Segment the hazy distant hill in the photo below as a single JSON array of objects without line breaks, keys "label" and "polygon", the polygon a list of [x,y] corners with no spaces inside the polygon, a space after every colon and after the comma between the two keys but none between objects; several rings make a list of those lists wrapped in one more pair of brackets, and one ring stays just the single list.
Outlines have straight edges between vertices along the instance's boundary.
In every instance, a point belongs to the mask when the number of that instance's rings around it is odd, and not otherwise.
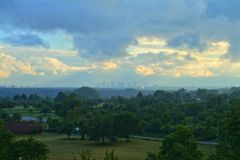
[{"label": "hazy distant hill", "polygon": [[74,92],[80,95],[81,96],[89,98],[99,98],[100,97],[100,93],[95,89],[90,87],[82,87],[80,88],[75,90]]},{"label": "hazy distant hill", "polygon": [[[103,89],[105,88],[98,89],[100,88],[95,89],[88,87],[83,87],[78,89],[76,88],[9,88],[4,87],[0,88],[0,97],[11,97],[17,94],[24,94],[28,95],[33,94],[37,94],[41,96],[48,97],[52,97],[56,96],[59,92],[75,92],[83,96],[92,98],[94,97],[98,97],[107,98],[115,96],[120,96],[129,97],[136,96],[140,90],[132,89],[113,89],[109,88]],[[145,95],[151,94],[155,91],[151,90],[141,90],[141,92]]]},{"label": "hazy distant hill", "polygon": [[102,88],[97,90],[99,91],[99,92],[102,97],[107,98],[115,96],[120,96],[129,97],[136,96],[140,91],[145,95],[151,94],[155,91],[153,90],[144,90],[128,89],[112,89],[110,88],[106,89]]},{"label": "hazy distant hill", "polygon": [[17,94],[24,94],[28,95],[33,94],[37,94],[41,96],[48,97],[52,97],[56,96],[59,92],[67,92],[72,91],[76,88],[7,88],[4,87],[0,88],[0,97],[11,97]]}]

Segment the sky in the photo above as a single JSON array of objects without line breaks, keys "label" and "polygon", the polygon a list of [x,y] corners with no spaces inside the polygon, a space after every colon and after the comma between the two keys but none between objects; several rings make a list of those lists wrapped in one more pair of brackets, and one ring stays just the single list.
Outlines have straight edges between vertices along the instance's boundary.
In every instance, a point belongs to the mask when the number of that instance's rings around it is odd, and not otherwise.
[{"label": "sky", "polygon": [[123,87],[134,86],[144,87],[149,86],[168,86],[227,87],[240,85],[240,12],[238,8],[240,4],[240,0],[87,0],[0,0],[0,85],[35,86],[50,86],[54,87],[61,86],[68,87],[91,86],[119,86]]}]

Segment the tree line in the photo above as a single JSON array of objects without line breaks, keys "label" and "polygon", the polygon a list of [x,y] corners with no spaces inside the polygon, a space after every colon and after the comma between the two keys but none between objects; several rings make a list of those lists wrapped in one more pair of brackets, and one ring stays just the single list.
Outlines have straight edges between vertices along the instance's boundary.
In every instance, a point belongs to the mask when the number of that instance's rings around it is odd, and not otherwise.
[{"label": "tree line", "polygon": [[104,99],[92,96],[90,98],[81,96],[77,93],[64,93],[60,92],[55,98],[46,98],[35,95],[25,96],[27,95],[17,95],[12,98],[0,98],[0,117],[6,121],[17,119],[17,115],[9,115],[1,109],[6,108],[11,109],[17,105],[23,105],[27,110],[30,106],[38,109],[44,114],[54,113],[56,116],[48,119],[48,126],[47,131],[51,132],[64,133],[69,138],[74,134],[80,134],[83,139],[90,138],[88,139],[99,140],[104,144],[107,140],[112,143],[116,142],[117,137],[124,137],[128,142],[131,135],[151,136],[164,138],[160,153],[149,153],[148,158],[170,160],[179,157],[179,160],[183,159],[190,160],[203,158],[197,149],[196,140],[200,140],[215,141],[219,142],[216,152],[210,158],[214,160],[229,159],[237,160],[239,156],[240,133],[239,132],[239,109],[235,109],[240,103],[240,91],[236,89],[228,93],[220,93],[214,90],[199,89],[195,91],[189,91],[181,89],[176,91],[165,91],[159,90],[150,95],[143,95],[140,91],[137,96],[131,98],[119,97],[115,97]]},{"label": "tree line", "polygon": [[[83,138],[87,135],[97,139],[101,136],[93,133],[96,132],[105,132],[104,135],[108,138],[114,137],[118,131],[125,126],[132,129],[129,133],[145,136],[158,137],[162,138],[173,131],[177,125],[185,125],[191,128],[195,137],[199,140],[206,141],[215,141],[218,139],[219,129],[222,119],[230,110],[234,106],[240,103],[240,90],[234,88],[228,93],[220,93],[216,90],[199,89],[195,91],[190,91],[183,89],[175,91],[167,91],[159,90],[150,95],[143,95],[140,91],[137,96],[131,98],[119,97],[121,96],[104,99],[97,96],[96,90],[93,89],[91,96],[91,90],[88,89],[86,94],[79,94],[79,92],[68,92],[64,93],[60,92],[55,98],[42,97],[35,94],[27,96],[23,94],[15,96],[11,98],[4,97],[0,98],[0,115],[5,119],[12,119],[19,120],[21,115],[15,114],[10,116],[3,111],[1,109],[6,108],[10,110],[15,106],[22,106],[31,113],[32,108],[39,110],[41,114],[45,115],[52,114],[57,115],[48,119],[48,131],[55,132],[69,132],[66,134],[70,135],[74,133],[76,128],[78,128],[82,134]],[[122,121],[117,122],[118,117],[120,117],[126,121],[124,117],[130,117],[134,124],[138,124],[131,127],[129,123],[125,123]],[[98,125],[106,126],[110,130],[106,131],[104,128],[100,131],[96,131]],[[68,123],[67,125],[63,123]]]}]

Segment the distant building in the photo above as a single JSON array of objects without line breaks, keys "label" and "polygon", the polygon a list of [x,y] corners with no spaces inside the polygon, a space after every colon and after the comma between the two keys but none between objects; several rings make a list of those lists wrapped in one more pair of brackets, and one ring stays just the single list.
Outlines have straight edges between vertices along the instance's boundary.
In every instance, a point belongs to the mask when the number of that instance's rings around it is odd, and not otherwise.
[{"label": "distant building", "polygon": [[7,122],[7,126],[12,133],[19,134],[34,134],[41,133],[43,130],[43,128],[41,124],[28,122]]},{"label": "distant building", "polygon": [[49,119],[45,118],[34,117],[28,116],[21,116],[21,119],[20,120],[24,122],[28,122],[43,123],[47,123],[47,120]]}]

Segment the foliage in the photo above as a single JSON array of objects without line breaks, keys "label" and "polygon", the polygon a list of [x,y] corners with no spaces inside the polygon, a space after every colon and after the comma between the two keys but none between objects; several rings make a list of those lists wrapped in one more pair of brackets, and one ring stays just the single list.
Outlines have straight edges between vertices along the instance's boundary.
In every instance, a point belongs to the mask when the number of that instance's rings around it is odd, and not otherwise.
[{"label": "foliage", "polygon": [[74,109],[69,110],[66,116],[66,120],[72,123],[73,125],[73,127],[78,128],[81,135],[81,139],[83,140],[85,139],[85,135],[89,132],[89,121],[87,115],[88,114],[87,109],[83,104],[82,106],[78,106],[73,108]]},{"label": "foliage", "polygon": [[0,159],[3,160],[17,160],[16,148],[15,144],[14,137],[7,129],[1,121],[0,122]]},{"label": "foliage", "polygon": [[136,115],[130,112],[121,112],[123,113],[116,114],[114,118],[114,126],[116,135],[121,137],[125,137],[127,140],[128,141],[131,134],[136,134],[139,128],[139,121],[136,116]]},{"label": "foliage", "polygon": [[194,160],[201,160],[203,156],[202,155],[200,151],[198,150],[197,145],[197,144],[190,129],[184,126],[178,126],[175,131],[171,134],[167,136],[163,139],[161,148],[159,153],[156,155],[152,153],[149,153],[147,156],[147,160]]},{"label": "foliage", "polygon": [[78,154],[78,158],[74,153],[73,158],[73,160],[94,160],[96,159],[92,158],[92,152],[89,150],[83,150]]},{"label": "foliage", "polygon": [[90,126],[91,126],[89,134],[91,139],[96,140],[102,139],[102,143],[105,143],[105,139],[108,138],[110,139],[113,138],[114,135],[113,126],[111,115],[103,115],[97,114],[91,121]]},{"label": "foliage", "polygon": [[52,117],[48,118],[47,122],[48,126],[48,131],[53,132],[60,132],[61,126],[62,123],[60,119],[54,118],[50,118]]},{"label": "foliage", "polygon": [[75,129],[74,131],[75,127],[74,129],[74,124],[68,121],[64,121],[62,124],[60,131],[60,133],[62,133],[66,134],[68,139],[70,139],[70,136],[74,133]]},{"label": "foliage", "polygon": [[[106,99],[97,96],[95,89],[84,87],[76,91],[63,93],[62,91],[54,98],[42,97],[35,94],[28,95],[22,94],[16,95],[12,98],[8,97],[4,97],[0,98],[0,115],[3,119],[8,120],[12,119],[19,120],[19,116],[9,116],[14,114],[15,106],[25,106],[26,109],[22,108],[21,115],[37,117],[42,116],[53,119],[48,122],[50,132],[61,132],[70,135],[76,132],[73,129],[78,128],[83,140],[87,137],[102,140],[104,132],[104,139],[113,139],[116,137],[125,137],[127,140],[130,135],[136,134],[144,136],[152,136],[161,138],[173,132],[177,125],[185,125],[191,127],[196,138],[203,141],[216,141],[218,137],[218,129],[220,126],[221,119],[229,110],[233,105],[240,104],[240,91],[237,87],[221,93],[215,90],[200,89],[193,91],[182,89],[174,91],[168,91],[160,90],[156,91],[151,95],[145,95],[140,92],[135,96],[128,98],[119,96]],[[77,92],[80,91],[91,95],[83,96]],[[100,130],[96,125],[107,125]],[[92,133],[101,131],[102,134]],[[65,123],[71,124],[68,128]],[[2,113],[1,109],[6,111]]]},{"label": "foliage", "polygon": [[149,152],[148,151],[147,156],[145,160],[161,160],[161,156],[160,153],[156,154],[151,152]]},{"label": "foliage", "polygon": [[49,108],[51,107],[46,106],[42,107],[40,112],[46,114],[50,113],[51,109]]},{"label": "foliage", "polygon": [[22,160],[46,160],[48,158],[47,155],[49,151],[46,145],[43,143],[37,140],[36,141],[33,137],[29,137],[31,138],[21,140],[17,142],[17,144],[19,156]]},{"label": "foliage", "polygon": [[20,121],[21,119],[21,115],[16,113],[15,113],[12,115],[12,119],[16,121]]},{"label": "foliage", "polygon": [[211,156],[212,157],[213,157],[217,160],[240,160],[240,108],[239,106],[234,108],[233,108],[224,121],[221,127],[219,135],[219,144],[217,147],[217,149],[216,154]]},{"label": "foliage", "polygon": [[14,136],[10,133],[4,125],[0,121],[0,159],[3,160],[20,160],[18,159],[25,160],[46,160],[47,158],[48,150],[47,146],[43,143],[32,138],[33,137],[26,139],[17,141]]},{"label": "foliage", "polygon": [[10,119],[10,116],[6,113],[8,112],[3,111],[0,107],[0,121],[1,119],[5,121],[6,121]]},{"label": "foliage", "polygon": [[202,159],[202,155],[198,149],[197,148],[197,144],[190,129],[184,126],[178,126],[175,132],[169,135],[165,138],[163,140],[163,144],[161,148],[161,154],[164,160],[198,160]]},{"label": "foliage", "polygon": [[76,90],[75,89],[75,93],[76,93],[81,96],[87,98],[94,98],[92,99],[97,98],[101,97],[100,96],[99,92],[95,89],[88,87],[82,87],[80,88]]},{"label": "foliage", "polygon": [[119,160],[119,158],[115,156],[113,149],[111,152],[106,151],[105,154],[104,160]]}]

